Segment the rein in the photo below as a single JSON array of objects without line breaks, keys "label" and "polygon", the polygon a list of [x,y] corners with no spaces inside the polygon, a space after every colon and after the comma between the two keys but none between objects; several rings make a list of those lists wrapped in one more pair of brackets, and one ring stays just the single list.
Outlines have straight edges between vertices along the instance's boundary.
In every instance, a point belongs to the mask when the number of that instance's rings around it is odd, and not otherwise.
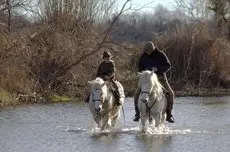
[{"label": "rein", "polygon": [[[153,104],[149,107],[146,101],[145,103],[146,109],[146,113],[148,113],[149,121],[150,123],[151,120],[150,111],[152,107],[156,104],[157,100],[155,100]],[[149,95],[150,95],[150,92],[145,91],[141,91],[141,94],[145,93]]]},{"label": "rein", "polygon": [[157,100],[155,100],[153,104],[149,107],[148,108],[148,104],[146,103],[145,102],[146,108],[146,113],[148,113],[149,119],[149,123],[151,121],[150,112],[151,108],[156,104]]},{"label": "rein", "polygon": [[[93,98],[92,100],[95,104],[96,101],[100,101],[101,103],[102,104],[103,104],[109,101],[110,100],[105,99],[105,101],[104,99],[102,103],[102,99],[95,99]],[[125,118],[125,114],[123,104],[121,105],[123,114],[124,122],[125,123],[126,122]],[[102,117],[101,113],[98,113],[98,116],[101,117]],[[116,107],[111,107],[113,108],[109,111],[111,111]],[[114,98],[115,101],[115,98],[112,92],[112,95]],[[101,89],[94,89],[98,91]],[[111,88],[111,83],[108,81],[110,85]],[[92,94],[93,97],[94,95],[94,93],[90,93]],[[111,97],[110,96],[110,98],[111,98]]]},{"label": "rein", "polygon": [[141,94],[147,93],[145,94],[150,94],[150,92],[145,91],[141,91]]}]

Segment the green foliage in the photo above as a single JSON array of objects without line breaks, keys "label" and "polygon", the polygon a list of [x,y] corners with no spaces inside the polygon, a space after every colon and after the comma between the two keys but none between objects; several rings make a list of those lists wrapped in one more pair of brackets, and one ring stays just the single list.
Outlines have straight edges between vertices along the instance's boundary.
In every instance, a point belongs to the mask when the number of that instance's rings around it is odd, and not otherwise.
[{"label": "green foliage", "polygon": [[18,101],[16,99],[16,95],[10,93],[0,88],[0,106],[13,105],[19,104],[18,103]]},{"label": "green foliage", "polygon": [[67,96],[54,95],[52,96],[51,97],[52,102],[68,102],[74,100],[72,98]]}]

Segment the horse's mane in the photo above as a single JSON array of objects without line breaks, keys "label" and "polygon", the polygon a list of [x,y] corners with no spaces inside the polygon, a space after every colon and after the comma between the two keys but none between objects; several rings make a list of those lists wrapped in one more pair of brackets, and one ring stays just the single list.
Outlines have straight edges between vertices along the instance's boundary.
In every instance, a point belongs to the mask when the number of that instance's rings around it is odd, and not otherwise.
[{"label": "horse's mane", "polygon": [[96,88],[100,87],[105,81],[101,78],[99,77],[98,76],[95,80],[91,81],[91,85]]},{"label": "horse's mane", "polygon": [[108,90],[105,84],[106,84],[104,80],[102,78],[98,77],[97,78],[93,80],[90,82],[91,86],[91,92],[96,90],[97,89],[102,89],[102,93],[103,92],[105,93],[102,95],[107,95],[107,91],[105,90]]},{"label": "horse's mane", "polygon": [[102,78],[98,77],[97,78],[91,81],[91,83],[89,80],[89,82],[91,85],[91,93],[97,91],[95,90],[99,90],[103,91],[100,93],[102,93],[102,97],[106,99],[105,100],[111,99],[110,98],[111,92],[109,88],[108,87],[108,83],[105,82]]},{"label": "horse's mane", "polygon": [[159,81],[157,76],[154,72],[147,70],[145,71],[143,71],[140,75],[139,86],[141,86],[141,84],[146,83],[151,83],[153,86],[153,90],[151,94],[156,99],[160,99],[162,97],[163,91],[163,87]]}]

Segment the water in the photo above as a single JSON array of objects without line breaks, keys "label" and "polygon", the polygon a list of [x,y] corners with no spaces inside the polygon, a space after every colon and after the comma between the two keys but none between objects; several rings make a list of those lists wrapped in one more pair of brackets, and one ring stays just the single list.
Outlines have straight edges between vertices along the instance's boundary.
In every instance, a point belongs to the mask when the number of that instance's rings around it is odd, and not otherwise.
[{"label": "water", "polygon": [[185,97],[181,98],[176,98],[175,109],[174,109],[177,122],[173,124],[166,123],[160,130],[153,130],[146,134],[140,133],[140,123],[135,123],[131,121],[134,113],[133,103],[131,98],[127,98],[124,106],[126,118],[126,122],[124,123],[122,114],[114,130],[110,131],[100,132],[95,129],[95,125],[92,119],[90,112],[85,104],[61,104],[39,105],[35,105],[11,107],[0,109],[0,152],[82,152],[108,152],[116,152],[120,151],[131,152],[214,152],[230,152],[230,97],[201,98],[191,97]]}]

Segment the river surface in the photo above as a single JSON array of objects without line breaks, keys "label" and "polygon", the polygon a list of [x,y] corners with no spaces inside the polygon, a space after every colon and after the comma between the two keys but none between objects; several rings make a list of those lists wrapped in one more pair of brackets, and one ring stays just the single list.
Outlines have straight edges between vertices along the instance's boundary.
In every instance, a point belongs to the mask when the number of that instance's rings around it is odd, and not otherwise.
[{"label": "river surface", "polygon": [[159,130],[154,130],[146,134],[141,133],[140,128],[140,123],[136,123],[132,122],[134,111],[132,98],[127,98],[124,106],[125,114],[125,123],[122,114],[114,129],[110,131],[102,132],[96,131],[94,122],[86,104],[81,103],[77,104],[72,104],[68,103],[62,104],[30,105],[12,107],[8,107],[0,109],[0,152],[122,152],[197,152],[230,152],[230,97],[182,97],[176,98],[174,112],[176,123],[172,124],[167,123]]}]

